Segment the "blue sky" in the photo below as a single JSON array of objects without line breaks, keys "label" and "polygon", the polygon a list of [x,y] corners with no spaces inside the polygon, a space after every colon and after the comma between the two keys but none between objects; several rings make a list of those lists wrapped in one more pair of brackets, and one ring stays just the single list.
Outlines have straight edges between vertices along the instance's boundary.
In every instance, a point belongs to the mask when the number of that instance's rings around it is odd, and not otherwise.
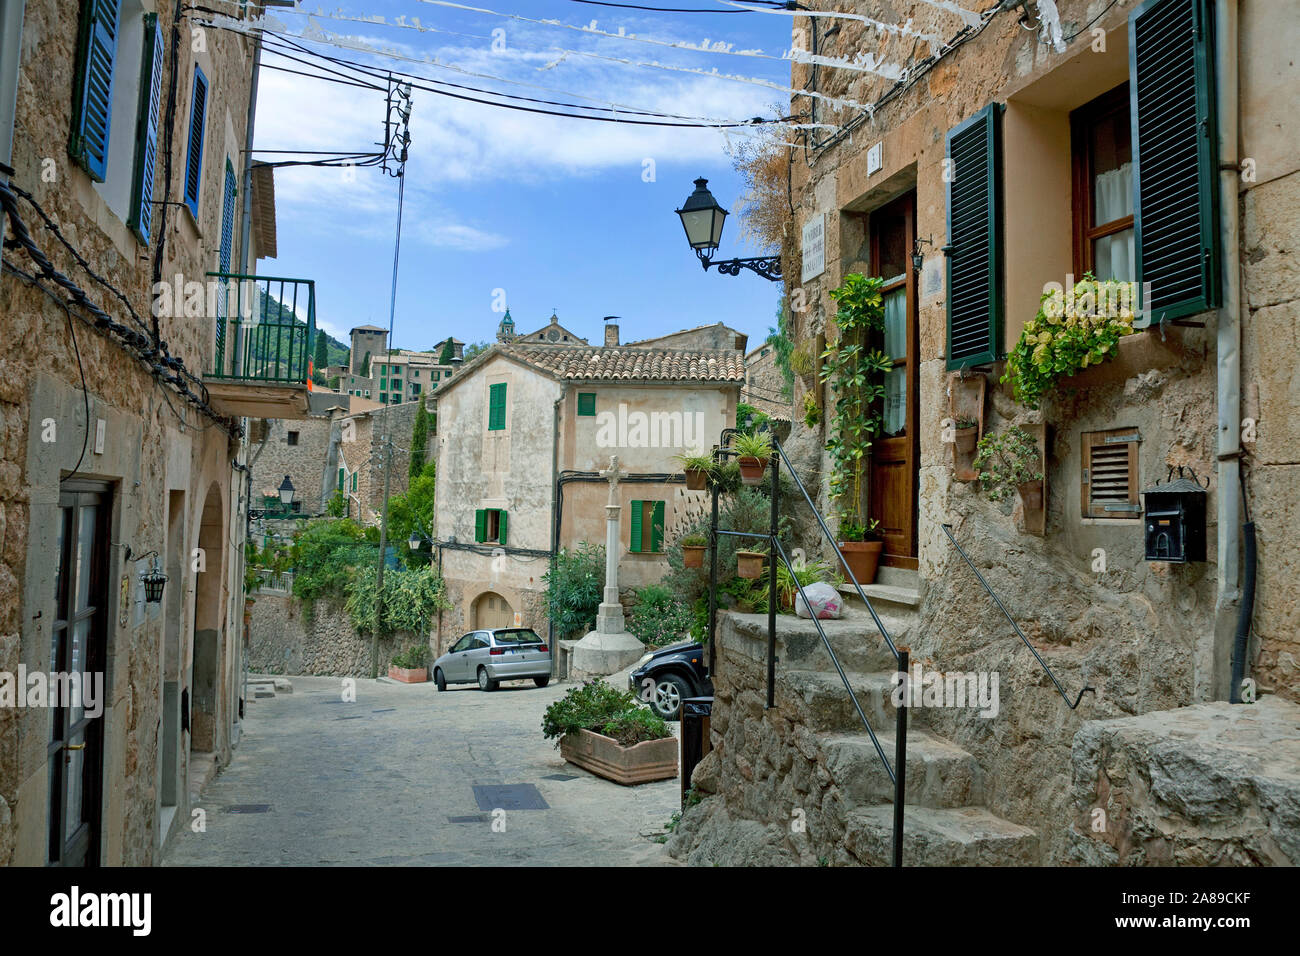
[{"label": "blue sky", "polygon": [[[521,333],[543,326],[553,310],[576,334],[601,342],[602,315],[619,315],[624,342],[719,320],[749,334],[754,347],[773,324],[780,286],[746,272],[735,278],[701,270],[674,215],[700,174],[731,214],[723,239],[722,257],[758,254],[745,240],[738,215],[743,185],[726,150],[745,135],[588,122],[502,110],[415,90],[394,344],[424,349],[449,334],[468,342],[493,339],[500,315],[492,310],[494,292],[500,288]],[[732,43],[735,50],[760,50],[773,58],[698,52],[623,40],[408,0],[313,5],[301,7],[323,15],[271,11],[287,32],[340,34],[362,50],[314,45],[335,56],[489,89],[570,102],[574,94],[640,108],[687,115],[740,119],[786,109],[787,96],[778,89],[681,72],[628,65],[597,57],[622,58],[752,77],[785,88],[789,81],[790,18],[776,15],[652,13],[588,5],[567,0],[484,0],[469,5],[535,18],[670,41]],[[276,171],[278,258],[260,263],[263,273],[316,279],[318,321],[341,340],[355,324],[387,325],[398,182],[376,169],[285,168]],[[383,94],[262,70],[256,145],[260,149],[365,149],[382,135]],[[378,47],[540,87],[545,91],[373,54]],[[730,9],[718,0],[649,0],[650,5]],[[504,29],[504,51],[492,49],[493,29]],[[303,69],[269,54],[263,62]],[[644,181],[647,160],[653,161],[653,181]]]}]

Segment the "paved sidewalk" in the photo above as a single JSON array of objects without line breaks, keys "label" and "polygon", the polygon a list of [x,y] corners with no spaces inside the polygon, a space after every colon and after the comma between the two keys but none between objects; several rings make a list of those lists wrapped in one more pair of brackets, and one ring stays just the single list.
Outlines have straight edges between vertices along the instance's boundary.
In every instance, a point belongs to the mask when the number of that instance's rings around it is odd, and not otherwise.
[{"label": "paved sidewalk", "polygon": [[[492,694],[468,686],[437,693],[433,684],[409,685],[357,679],[355,704],[343,702],[339,678],[293,677],[293,693],[249,702],[241,740],[232,762],[204,791],[200,804],[206,811],[206,832],[182,831],[168,846],[163,865],[674,865],[654,839],[679,805],[678,782],[671,780],[628,788],[603,780],[564,762],[540,729],[544,709],[572,685],[535,688],[531,682],[507,684]],[[473,787],[532,784],[550,809],[500,809],[489,804],[510,802],[499,794],[483,794],[488,802],[481,807]]]}]

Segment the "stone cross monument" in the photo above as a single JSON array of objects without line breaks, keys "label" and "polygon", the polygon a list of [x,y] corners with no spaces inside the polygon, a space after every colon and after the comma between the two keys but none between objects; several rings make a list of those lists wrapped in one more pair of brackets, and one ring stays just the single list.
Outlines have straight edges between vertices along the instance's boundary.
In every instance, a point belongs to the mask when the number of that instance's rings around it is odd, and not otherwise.
[{"label": "stone cross monument", "polygon": [[621,506],[619,502],[619,482],[626,472],[620,472],[617,456],[611,456],[609,467],[599,473],[610,485],[606,514],[606,579],[602,602],[599,606],[595,628],[573,646],[572,669],[583,674],[604,675],[615,673],[638,659],[646,649],[639,639],[625,631],[625,620],[619,595],[618,568],[621,549]]}]

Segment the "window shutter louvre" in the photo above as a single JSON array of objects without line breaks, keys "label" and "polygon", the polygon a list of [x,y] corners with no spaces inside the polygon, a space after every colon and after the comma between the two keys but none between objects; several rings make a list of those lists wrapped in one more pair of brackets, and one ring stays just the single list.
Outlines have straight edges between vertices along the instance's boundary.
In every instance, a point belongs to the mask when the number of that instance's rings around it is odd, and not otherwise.
[{"label": "window shutter louvre", "polygon": [[577,412],[580,417],[594,417],[596,413],[595,407],[596,403],[596,397],[595,393],[578,393],[578,407]]},{"label": "window shutter louvre", "polygon": [[84,0],[82,7],[78,55],[78,70],[74,94],[69,154],[95,181],[104,182],[109,145],[113,81],[119,31],[119,0]]},{"label": "window shutter louvre", "polygon": [[665,501],[655,501],[653,505],[651,536],[651,551],[656,552],[662,551],[664,527]]},{"label": "window shutter louvre", "polygon": [[642,513],[643,503],[639,501],[631,501],[630,506],[630,528],[629,551],[637,553],[642,552],[643,524],[643,517]]},{"label": "window shutter louvre", "polygon": [[344,491],[345,483],[345,468],[342,467],[338,469],[337,491]]},{"label": "window shutter louvre", "polygon": [[351,491],[355,492],[357,489],[357,472],[353,472],[351,479]]},{"label": "window shutter louvre", "polygon": [[128,225],[137,237],[147,246],[150,241],[152,218],[152,201],[157,153],[164,45],[156,14],[146,14],[145,19],[145,31],[141,81],[141,90],[147,93],[141,99],[136,133],[135,174]]},{"label": "window shutter louvre", "polygon": [[1207,0],[1149,0],[1131,14],[1129,23],[1136,260],[1136,277],[1140,289],[1150,282],[1150,322],[1155,323],[1204,311],[1219,305],[1220,289],[1217,213],[1218,193],[1217,132],[1213,98],[1214,90],[1212,21]]},{"label": "window shutter louvre", "polygon": [[489,430],[504,430],[506,415],[506,383],[496,383],[489,386],[489,419],[488,426]]},{"label": "window shutter louvre", "polygon": [[185,170],[184,191],[184,201],[197,221],[201,181],[205,118],[208,83],[201,69],[196,66],[195,70],[191,106],[189,143]]},{"label": "window shutter louvre", "polygon": [[1082,512],[1085,517],[1136,518],[1141,514],[1138,484],[1138,450],[1140,436],[1135,429],[1125,428],[1098,432],[1086,432],[1081,435],[1082,467],[1081,484]]},{"label": "window shutter louvre", "polygon": [[485,538],[486,514],[484,509],[478,509],[475,513],[475,541],[479,543],[483,542]]},{"label": "window shutter louvre", "polygon": [[947,133],[946,158],[950,161],[947,188],[948,245],[943,249],[947,257],[947,312],[948,334],[947,369],[952,370],[998,360],[1002,350],[1001,281],[1001,106],[992,103]]},{"label": "window shutter louvre", "polygon": [[501,509],[498,514],[499,525],[498,542],[502,545],[507,544],[507,527],[508,523],[507,512]]}]

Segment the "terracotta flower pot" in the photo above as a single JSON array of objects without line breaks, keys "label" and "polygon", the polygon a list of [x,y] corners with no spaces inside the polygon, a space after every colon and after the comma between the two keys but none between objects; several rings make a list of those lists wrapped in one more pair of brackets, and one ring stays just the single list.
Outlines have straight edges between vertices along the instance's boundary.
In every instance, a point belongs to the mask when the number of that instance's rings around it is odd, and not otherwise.
[{"label": "terracotta flower pot", "polygon": [[1026,511],[1040,511],[1043,507],[1043,490],[1044,484],[1042,479],[1023,482],[1016,486]]},{"label": "terracotta flower pot", "polygon": [[974,454],[978,441],[978,426],[971,426],[966,428],[957,428],[955,434],[955,441],[956,451],[962,456]]},{"label": "terracotta flower pot", "polygon": [[683,564],[685,568],[701,568],[703,565],[704,554],[707,549],[706,546],[683,545]]},{"label": "terracotta flower pot", "polygon": [[874,583],[883,546],[883,541],[855,541],[853,542],[839,542],[838,546],[843,555],[846,566],[860,586]]},{"label": "terracotta flower pot", "polygon": [[748,579],[756,579],[761,576],[766,560],[766,555],[760,552],[742,551],[738,550],[736,554],[738,570],[738,576]]},{"label": "terracotta flower pot", "polygon": [[750,456],[742,456],[737,459],[741,477],[742,483],[748,486],[758,486],[762,481],[768,464],[769,458],[760,459]]},{"label": "terracotta flower pot", "polygon": [[422,683],[428,681],[428,673],[427,668],[419,668],[415,669],[401,668],[390,664],[388,674],[389,678],[398,681],[408,683]]},{"label": "terracotta flower pot", "polygon": [[560,752],[564,759],[597,775],[624,785],[629,785],[676,777],[678,773],[678,740],[674,737],[642,742],[631,747],[624,747],[612,738],[582,728],[578,733],[566,735],[560,741]]},{"label": "terracotta flower pot", "polygon": [[707,486],[708,471],[701,469],[686,468],[685,470],[686,488],[689,490],[705,490]]}]

